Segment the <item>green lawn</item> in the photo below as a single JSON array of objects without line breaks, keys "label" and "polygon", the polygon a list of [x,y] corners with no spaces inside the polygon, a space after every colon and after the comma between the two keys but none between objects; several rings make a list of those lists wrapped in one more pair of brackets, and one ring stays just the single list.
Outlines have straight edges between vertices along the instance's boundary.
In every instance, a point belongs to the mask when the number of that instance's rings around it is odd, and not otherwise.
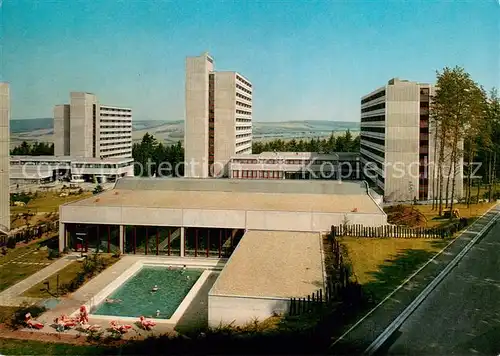
[{"label": "green lawn", "polygon": [[[59,274],[59,286],[63,285],[70,282],[74,279],[77,274],[82,271],[82,267],[83,263],[74,261],[67,266],[55,274],[38,284],[29,289],[22,294],[23,296],[37,298],[47,298],[52,295],[49,293],[56,294],[57,292],[57,277]],[[46,284],[43,283],[49,281],[50,293],[46,291]]]},{"label": "green lawn", "polygon": [[50,263],[54,262],[48,259],[48,251],[37,250],[38,246],[38,243],[34,243],[30,245],[17,247],[14,249],[7,249],[7,255],[1,255],[0,260],[0,291],[2,291],[40,270],[47,266],[45,265],[35,265],[12,263],[10,262],[33,262]]},{"label": "green lawn", "polygon": [[[454,208],[458,209],[461,217],[465,217],[471,219],[473,219],[482,215],[492,207],[496,205],[496,201],[491,203],[484,203],[472,204],[467,208],[466,204],[455,204]],[[441,225],[443,222],[447,222],[448,220],[439,218],[437,210],[432,210],[432,205],[416,205],[415,208],[419,210],[427,219],[426,227],[432,227]]]},{"label": "green lawn", "polygon": [[[23,293],[23,296],[37,298],[47,298],[51,296],[47,291],[45,282],[49,281],[50,291],[53,295],[57,293],[57,277],[59,274],[59,286],[66,285],[73,281],[77,274],[84,271],[84,262],[75,261],[71,263],[58,272],[52,275],[40,283],[34,286]],[[103,260],[104,268],[108,268],[119,260],[119,258],[113,257],[112,254],[102,254],[98,256]],[[86,282],[95,276],[86,276],[85,282]],[[65,291],[59,290],[60,295],[64,295]],[[100,273],[97,270],[96,273]]]},{"label": "green lawn", "polygon": [[0,353],[4,355],[102,355],[106,354],[110,355],[114,354],[110,349],[98,346],[85,346],[57,343],[49,343],[34,341],[7,339],[0,338]]},{"label": "green lawn", "polygon": [[450,240],[438,240],[420,239],[414,238],[410,239],[388,238],[364,238],[344,237],[339,240],[347,249],[349,259],[352,264],[354,274],[358,282],[362,285],[364,289],[369,291],[377,301],[381,300],[417,269],[426,262],[440,250],[449,243]]},{"label": "green lawn", "polygon": [[28,211],[35,212],[58,212],[59,206],[72,201],[79,200],[92,196],[92,192],[85,192],[79,195],[70,195],[66,197],[60,197],[59,193],[51,192],[45,193],[39,193],[37,197],[29,202],[26,206],[22,207],[12,206],[10,211],[13,213],[24,213]]}]

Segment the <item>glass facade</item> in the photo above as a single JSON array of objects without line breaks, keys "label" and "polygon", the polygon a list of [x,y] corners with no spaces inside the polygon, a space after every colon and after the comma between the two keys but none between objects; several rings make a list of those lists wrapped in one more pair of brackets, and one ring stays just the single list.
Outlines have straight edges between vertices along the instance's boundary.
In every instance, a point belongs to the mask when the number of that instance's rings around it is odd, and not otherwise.
[{"label": "glass facade", "polygon": [[[184,257],[196,257],[225,258],[229,257],[244,234],[244,230],[238,229],[196,228],[184,228],[184,246],[181,246],[181,228],[175,227],[153,226],[123,226],[123,253],[128,254],[148,255],[181,256],[182,247],[184,247]],[[120,251],[120,227],[116,225],[92,224],[65,224],[65,245],[71,250],[80,252],[91,252],[114,253]]]}]

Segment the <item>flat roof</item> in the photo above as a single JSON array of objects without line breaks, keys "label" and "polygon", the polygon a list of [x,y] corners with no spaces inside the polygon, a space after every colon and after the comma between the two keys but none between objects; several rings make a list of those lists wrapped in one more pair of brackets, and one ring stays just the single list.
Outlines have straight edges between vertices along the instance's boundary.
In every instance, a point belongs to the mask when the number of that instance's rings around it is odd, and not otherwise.
[{"label": "flat roof", "polygon": [[303,297],[315,292],[324,286],[324,276],[322,258],[321,235],[317,233],[270,231],[248,231],[241,240],[209,293],[211,295],[225,295],[288,298],[295,297]]},{"label": "flat roof", "polygon": [[128,190],[114,189],[95,196],[68,204],[74,206],[116,207],[120,206],[153,208],[187,209],[265,211],[306,212],[335,213],[349,213],[356,207],[358,213],[381,214],[379,206],[367,195],[305,194],[281,193],[247,192],[203,191]]},{"label": "flat roof", "polygon": [[321,159],[338,159],[338,155],[335,153],[327,153],[305,152],[263,152],[259,154],[244,154],[236,155],[231,157],[232,160],[239,159],[274,159],[308,159],[312,158]]},{"label": "flat roof", "polygon": [[43,179],[50,178],[53,176],[52,172],[41,172],[34,171],[30,172],[10,172],[9,177],[11,179],[27,179],[25,180],[34,179]]},{"label": "flat roof", "polygon": [[283,193],[304,194],[312,194],[367,195],[368,189],[367,183],[363,181],[359,182],[347,182],[335,180],[297,180],[239,179],[197,178],[157,178],[135,177],[127,177],[119,179],[116,185],[116,189],[137,190],[163,190],[186,191],[211,191],[244,192]]},{"label": "flat roof", "polygon": [[34,162],[47,161],[69,161],[79,163],[119,163],[133,161],[133,158],[109,158],[103,159],[91,157],[62,156],[50,156],[10,156],[10,161],[30,161]]}]

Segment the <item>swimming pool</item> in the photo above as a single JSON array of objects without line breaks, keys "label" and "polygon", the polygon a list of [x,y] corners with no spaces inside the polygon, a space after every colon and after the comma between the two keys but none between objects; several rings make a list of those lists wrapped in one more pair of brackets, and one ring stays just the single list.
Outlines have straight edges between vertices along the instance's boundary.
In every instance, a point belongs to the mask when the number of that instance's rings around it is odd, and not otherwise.
[{"label": "swimming pool", "polygon": [[[135,275],[130,278],[107,297],[108,299],[112,299],[113,303],[102,302],[91,314],[98,315],[128,317],[140,317],[138,316],[152,317],[160,319],[170,319],[174,313],[202,274],[204,270],[174,268],[143,266]],[[158,288],[157,292],[152,292],[152,288],[157,284]],[[160,310],[160,314],[157,316],[156,310]]]}]

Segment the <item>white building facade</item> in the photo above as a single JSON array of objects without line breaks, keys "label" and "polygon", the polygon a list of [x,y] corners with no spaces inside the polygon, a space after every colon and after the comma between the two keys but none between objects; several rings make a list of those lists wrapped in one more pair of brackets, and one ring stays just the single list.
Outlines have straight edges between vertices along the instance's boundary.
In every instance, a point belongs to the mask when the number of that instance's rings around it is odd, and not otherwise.
[{"label": "white building facade", "polygon": [[310,152],[264,152],[260,154],[245,154],[237,155],[231,158],[229,166],[229,177],[233,179],[318,179],[361,180],[361,169],[359,153],[329,153],[329,154]]},{"label": "white building facade", "polygon": [[77,158],[69,156],[10,156],[10,180],[12,184],[27,183],[47,183],[65,177],[74,182],[94,182],[103,183],[109,181],[115,181],[119,178],[133,176],[134,173],[133,158],[110,158],[106,159],[94,158]]},{"label": "white building facade", "polygon": [[71,92],[70,97],[70,104],[58,105],[54,107],[54,142],[55,156],[68,156],[90,158],[132,158],[132,109],[109,106],[100,104],[96,95],[82,92]]},{"label": "white building facade", "polygon": [[233,155],[251,153],[252,139],[252,83],[237,72],[215,72],[213,58],[206,53],[197,57],[187,57],[186,62],[186,109],[185,132],[185,176],[201,178],[229,176],[228,163]]},{"label": "white building facade", "polygon": [[10,89],[8,83],[0,83],[0,234],[6,234],[10,229],[10,201],[9,178],[9,159],[10,123]]},{"label": "white building facade", "polygon": [[[432,188],[434,183],[435,167],[434,147],[435,143],[433,130],[429,117],[430,104],[434,90],[433,85],[401,80],[394,78],[389,81],[387,85],[376,90],[361,98],[361,160],[364,167],[365,178],[371,180],[381,193],[386,201],[428,200],[433,198]],[[462,196],[463,158],[457,165],[457,172],[455,189],[457,199]]]}]

